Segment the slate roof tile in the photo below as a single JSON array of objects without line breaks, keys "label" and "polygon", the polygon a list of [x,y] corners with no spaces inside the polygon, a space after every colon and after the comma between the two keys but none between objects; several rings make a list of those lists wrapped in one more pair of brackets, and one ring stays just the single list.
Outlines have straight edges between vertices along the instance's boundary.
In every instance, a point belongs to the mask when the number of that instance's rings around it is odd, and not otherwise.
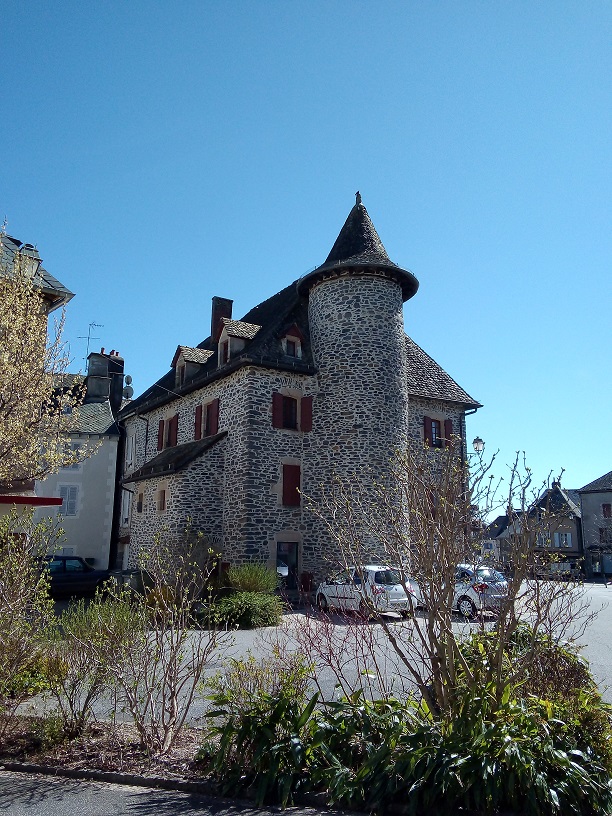
[{"label": "slate roof tile", "polygon": [[222,320],[226,333],[231,336],[251,340],[255,337],[260,330],[262,326],[242,321],[238,321],[223,317]]},{"label": "slate roof tile", "polygon": [[612,491],[612,471],[611,471],[579,489],[579,493],[586,492],[601,492]]},{"label": "slate roof tile", "polygon": [[431,357],[410,338],[406,335],[406,347],[408,367],[408,391],[410,395],[461,403],[470,408],[478,408],[482,406],[462,389]]},{"label": "slate roof tile", "polygon": [[165,449],[123,481],[124,484],[150,479],[179,472],[185,468],[193,461],[200,456],[228,434],[226,430],[215,435],[198,440]]}]

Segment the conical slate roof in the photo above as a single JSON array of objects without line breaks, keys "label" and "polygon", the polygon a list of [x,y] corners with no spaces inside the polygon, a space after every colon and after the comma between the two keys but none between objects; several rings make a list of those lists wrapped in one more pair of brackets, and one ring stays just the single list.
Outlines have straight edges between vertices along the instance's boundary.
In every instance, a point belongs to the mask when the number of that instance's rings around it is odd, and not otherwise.
[{"label": "conical slate roof", "polygon": [[301,280],[299,285],[300,291],[304,292],[316,281],[332,270],[373,268],[389,270],[396,276],[402,287],[405,301],[413,296],[418,288],[418,282],[412,273],[401,268],[390,260],[383,244],[358,193],[356,193],[356,203],[350,212],[325,262]]}]

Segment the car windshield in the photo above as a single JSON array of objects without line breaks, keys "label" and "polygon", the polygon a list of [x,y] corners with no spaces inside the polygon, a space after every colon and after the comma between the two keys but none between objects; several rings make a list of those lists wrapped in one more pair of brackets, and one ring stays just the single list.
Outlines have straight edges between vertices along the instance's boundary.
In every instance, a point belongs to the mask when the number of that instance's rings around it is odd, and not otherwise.
[{"label": "car windshield", "polygon": [[398,571],[390,569],[376,571],[374,577],[374,581],[376,584],[389,585],[397,585],[401,583],[400,575]]},{"label": "car windshield", "polygon": [[503,575],[497,571],[491,568],[478,568],[476,572],[476,577],[480,580],[492,582],[506,581]]}]

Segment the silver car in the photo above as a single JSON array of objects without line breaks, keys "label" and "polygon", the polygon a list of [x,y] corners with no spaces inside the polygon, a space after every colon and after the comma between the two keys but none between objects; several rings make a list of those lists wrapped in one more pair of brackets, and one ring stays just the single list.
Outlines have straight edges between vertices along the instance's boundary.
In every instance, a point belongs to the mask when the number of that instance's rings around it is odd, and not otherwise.
[{"label": "silver car", "polygon": [[[481,565],[459,564],[455,570],[454,583],[453,608],[466,618],[473,618],[480,612],[498,612],[508,596],[508,582],[502,574],[489,566]],[[418,604],[425,607],[426,603],[420,588],[416,582],[412,581]]]},{"label": "silver car", "polygon": [[358,568],[349,568],[329,578],[317,586],[316,601],[320,610],[326,612],[331,609],[359,612],[366,617],[373,610],[383,613],[396,612],[406,617],[412,612],[416,604],[413,588],[407,579],[403,584],[399,571],[384,565],[371,564]]}]

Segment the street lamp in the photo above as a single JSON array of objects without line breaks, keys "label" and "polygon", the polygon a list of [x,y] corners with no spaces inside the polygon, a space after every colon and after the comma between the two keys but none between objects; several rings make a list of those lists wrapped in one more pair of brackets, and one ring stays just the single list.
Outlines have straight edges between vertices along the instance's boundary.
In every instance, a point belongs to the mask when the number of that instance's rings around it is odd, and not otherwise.
[{"label": "street lamp", "polygon": [[473,440],[473,446],[474,450],[477,454],[481,454],[483,452],[485,444],[482,438],[478,436]]}]

